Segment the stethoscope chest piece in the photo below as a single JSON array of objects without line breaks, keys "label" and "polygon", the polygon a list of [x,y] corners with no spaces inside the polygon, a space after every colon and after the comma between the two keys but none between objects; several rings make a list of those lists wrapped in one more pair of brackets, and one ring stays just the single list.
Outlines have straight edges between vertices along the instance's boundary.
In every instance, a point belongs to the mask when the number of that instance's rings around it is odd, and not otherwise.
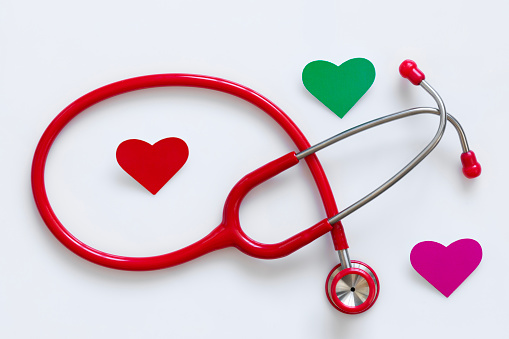
[{"label": "stethoscope chest piece", "polygon": [[347,314],[356,314],[361,313],[369,309],[375,302],[378,297],[380,288],[378,278],[373,269],[363,262],[352,260],[351,267],[342,269],[340,264],[334,267],[330,272],[327,278],[325,287],[328,300],[337,310]]}]

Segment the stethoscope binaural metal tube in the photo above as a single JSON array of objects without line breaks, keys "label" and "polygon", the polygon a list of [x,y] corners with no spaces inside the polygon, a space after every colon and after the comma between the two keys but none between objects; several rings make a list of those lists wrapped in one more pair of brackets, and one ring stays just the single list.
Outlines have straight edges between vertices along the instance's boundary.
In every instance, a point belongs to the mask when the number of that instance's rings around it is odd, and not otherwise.
[{"label": "stethoscope binaural metal tube", "polygon": [[[377,126],[404,118],[421,114],[431,114],[440,115],[440,111],[436,108],[430,107],[418,107],[398,112],[375,119],[349,129],[340,133],[309,148],[301,152],[296,154],[297,158],[300,159],[304,158],[325,148],[337,142]],[[448,113],[446,115],[449,123],[451,123],[456,130],[460,141],[463,153],[470,151],[466,135],[461,125],[455,117]]]},{"label": "stethoscope binaural metal tube", "polygon": [[469,152],[468,145],[463,129],[457,120],[452,116],[447,114],[443,101],[437,92],[423,79],[420,84],[433,98],[436,102],[438,106],[438,110],[435,108],[416,108],[395,113],[365,123],[338,134],[324,141],[301,152],[296,155],[299,160],[339,141],[376,126],[406,117],[418,114],[428,113],[440,115],[440,121],[439,126],[435,135],[425,148],[412,160],[396,174],[376,189],[367,195],[329,219],[328,220],[330,224],[336,223],[368,203],[380,195],[406,175],[428,155],[434,149],[441,139],[444,133],[447,120],[451,122],[456,129],[460,138],[463,152]]}]

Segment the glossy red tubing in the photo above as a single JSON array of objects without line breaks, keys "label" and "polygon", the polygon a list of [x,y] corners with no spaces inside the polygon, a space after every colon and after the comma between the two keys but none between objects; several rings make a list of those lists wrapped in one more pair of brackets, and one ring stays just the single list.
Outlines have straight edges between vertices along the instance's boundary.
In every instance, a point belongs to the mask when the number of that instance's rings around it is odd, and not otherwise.
[{"label": "glossy red tubing", "polygon": [[222,226],[229,231],[229,236],[231,237],[232,245],[248,255],[259,258],[268,259],[279,258],[287,255],[306,245],[327,232],[331,231],[332,227],[325,218],[317,224],[297,234],[282,242],[275,244],[265,244],[257,242],[249,238],[242,230],[239,219],[239,212],[242,201],[249,191],[258,185],[291,167],[295,165],[299,162],[294,152],[288,154],[269,163],[250,173],[244,177],[234,186],[226,200],[223,216]]},{"label": "glossy red tubing", "polygon": [[[56,216],[50,204],[46,193],[44,175],[46,160],[53,142],[65,126],[76,116],[91,106],[111,97],[132,91],[156,87],[174,86],[197,87],[215,90],[230,94],[252,103],[274,119],[290,137],[300,152],[310,146],[303,134],[288,116],[272,102],[256,92],[244,86],[222,79],[200,75],[184,74],[159,74],[133,78],[106,85],[83,96],[69,105],[52,121],[43,134],[36,148],[32,166],[32,187],[35,201],[42,218],[49,229],[59,241],[76,254],[94,263],[108,267],[127,270],[153,270],[177,265],[218,249],[230,246],[235,246],[247,254],[266,259],[287,255],[327,232],[332,227],[324,220],[304,231],[279,244],[262,244],[248,238],[235,223],[235,217],[226,217],[230,213],[230,204],[236,208],[236,202],[240,202],[249,189],[240,183],[235,186],[239,194],[228,198],[225,208],[223,223],[202,239],[182,249],[162,255],[147,257],[134,257],[120,256],[103,252],[84,244],[67,230]],[[331,189],[322,167],[315,155],[310,155],[306,160],[317,186],[328,217],[335,215],[338,211]],[[293,166],[292,154],[282,157],[284,166],[280,162],[262,168],[270,177],[286,166]],[[344,234],[340,238],[340,247],[348,248]],[[333,226],[343,232],[342,225],[338,223]],[[250,183],[259,183],[261,179],[256,179]],[[261,175],[258,169],[253,175]]]}]

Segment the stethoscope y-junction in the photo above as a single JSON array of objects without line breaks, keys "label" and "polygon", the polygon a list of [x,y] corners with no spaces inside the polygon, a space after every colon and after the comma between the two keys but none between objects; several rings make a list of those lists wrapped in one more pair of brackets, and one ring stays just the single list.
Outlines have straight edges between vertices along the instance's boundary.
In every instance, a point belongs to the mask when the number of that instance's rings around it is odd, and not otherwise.
[{"label": "stethoscope y-junction", "polygon": [[[244,253],[257,258],[266,259],[280,258],[288,255],[327,233],[331,233],[335,248],[339,255],[339,264],[331,270],[326,281],[326,295],[335,308],[345,313],[354,314],[364,312],[372,306],[378,297],[380,286],[375,272],[366,264],[349,258],[348,245],[341,220],[380,195],[407,174],[435,148],[443,134],[448,121],[454,126],[459,136],[463,151],[461,159],[465,176],[472,178],[480,175],[480,166],[469,147],[462,127],[454,117],[447,113],[443,102],[439,95],[425,80],[424,74],[417,68],[414,62],[407,60],[400,65],[400,74],[416,85],[420,85],[436,101],[438,108],[415,108],[391,114],[365,123],[338,134],[312,147],[302,133],[288,116],[268,99],[248,88],[226,80],[206,76],[186,74],[163,74],[137,77],[110,84],[88,93],[66,107],[48,126],[41,138],[35,152],[32,169],[32,186],[36,205],[46,225],[59,241],[76,254],[92,262],[111,268],[136,271],[160,269],[181,264],[213,251],[228,247],[235,247]],[[58,219],[50,204],[46,193],[44,175],[46,160],[53,142],[65,126],[81,112],[103,100],[131,91],[163,86],[176,86],[197,87],[219,91],[234,95],[255,105],[275,120],[297,146],[299,152],[291,152],[259,168],[243,177],[232,189],[225,202],[222,222],[202,239],[182,249],[162,255],[147,257],[127,257],[102,252],[83,243],[69,232]],[[326,147],[365,130],[396,120],[419,114],[439,114],[439,127],[434,137],[420,153],[396,174],[368,195],[339,212],[325,173],[315,153]],[[305,230],[281,242],[273,244],[260,243],[248,237],[242,229],[239,219],[239,209],[243,199],[252,188],[296,165],[304,159],[309,167],[322,199],[327,217]]]}]

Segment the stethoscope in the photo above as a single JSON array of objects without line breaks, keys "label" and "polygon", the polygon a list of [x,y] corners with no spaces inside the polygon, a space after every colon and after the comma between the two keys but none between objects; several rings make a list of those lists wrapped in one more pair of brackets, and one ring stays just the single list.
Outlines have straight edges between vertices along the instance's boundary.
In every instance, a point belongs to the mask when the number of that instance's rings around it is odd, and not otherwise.
[{"label": "stethoscope", "polygon": [[[380,195],[407,174],[435,148],[443,135],[447,121],[453,125],[458,133],[463,151],[461,159],[465,176],[469,178],[477,177],[481,170],[473,152],[469,148],[463,129],[456,119],[446,112],[444,104],[437,92],[425,81],[425,77],[413,61],[407,60],[400,65],[400,74],[416,85],[420,85],[436,101],[438,108],[415,108],[391,114],[365,123],[338,134],[312,147],[300,130],[286,114],[268,99],[247,87],[222,79],[200,75],[182,74],[163,74],[138,77],[112,83],[86,94],[69,105],[52,121],[43,134],[35,151],[32,168],[32,183],[34,198],[38,209],[46,225],[57,239],[70,250],[91,262],[111,268],[136,271],[161,269],[181,264],[213,251],[228,247],[235,247],[247,255],[263,259],[281,258],[288,255],[327,233],[331,233],[335,249],[338,253],[340,263],[331,270],[326,281],[326,294],[332,305],[341,312],[352,314],[364,312],[372,306],[378,297],[380,287],[378,278],[373,269],[366,264],[349,258],[348,245],[341,220]],[[103,100],[131,91],[164,86],[177,86],[196,87],[214,90],[234,95],[255,105],[275,120],[297,146],[299,152],[291,152],[257,169],[243,177],[232,189],[225,202],[222,222],[210,233],[200,240],[182,249],[162,255],[147,257],[128,257],[109,254],[90,247],[71,234],[58,219],[49,202],[46,192],[44,178],[46,160],[53,142],[65,126],[81,112]],[[420,153],[396,174],[376,189],[352,205],[339,212],[325,173],[315,153],[324,148],[365,130],[396,120],[419,114],[434,114],[440,117],[439,127],[434,137]],[[273,244],[260,243],[248,237],[242,229],[239,220],[239,209],[243,199],[252,188],[298,164],[303,159],[307,162],[323,202],[327,217],[305,230],[281,242]]]}]

